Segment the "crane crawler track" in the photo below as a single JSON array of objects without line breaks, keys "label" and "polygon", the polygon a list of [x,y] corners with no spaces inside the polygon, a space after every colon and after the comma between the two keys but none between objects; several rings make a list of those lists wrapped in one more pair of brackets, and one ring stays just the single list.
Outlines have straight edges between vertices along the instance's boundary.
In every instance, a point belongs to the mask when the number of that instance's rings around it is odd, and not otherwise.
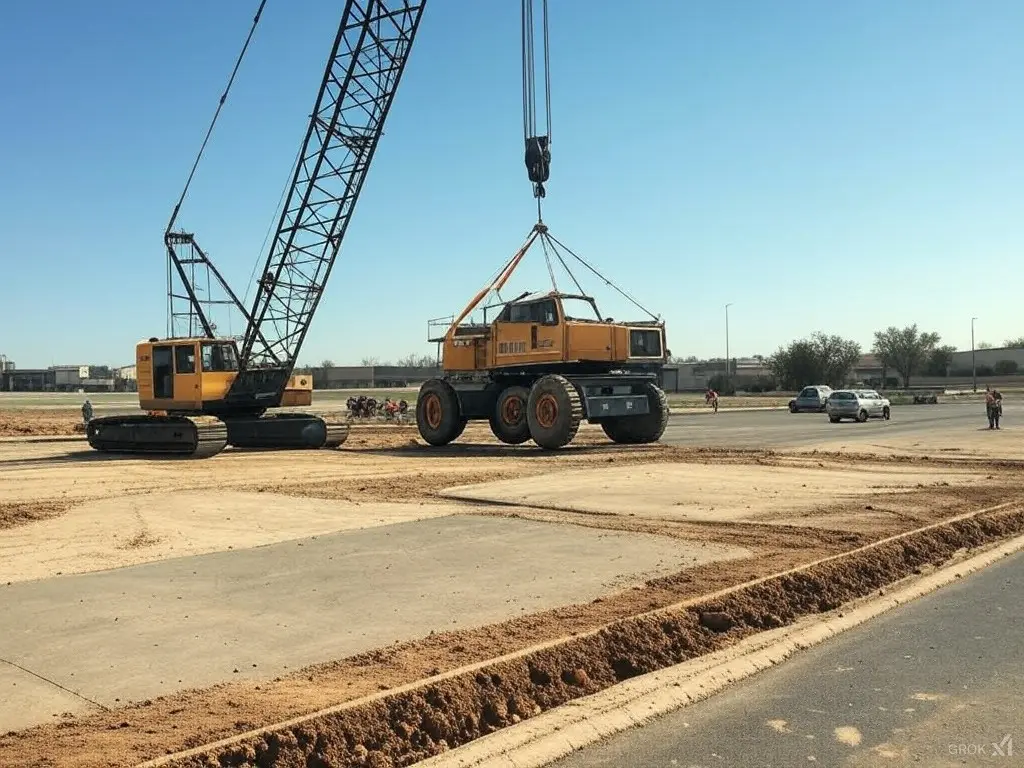
[{"label": "crane crawler track", "polygon": [[88,443],[96,450],[112,453],[201,459],[216,455],[228,445],[236,448],[278,450],[336,448],[347,440],[350,427],[346,424],[329,424],[320,416],[298,413],[283,413],[270,416],[192,417],[177,415],[136,415],[103,417],[91,420],[87,431]]},{"label": "crane crawler track", "polygon": [[268,416],[223,417],[227,428],[227,441],[230,446],[241,448],[270,449],[336,448],[347,440],[350,427],[346,424],[330,424],[318,416],[300,413],[281,413]]},{"label": "crane crawler track", "polygon": [[224,422],[212,417],[202,417],[142,415],[126,415],[102,417],[91,420],[87,429],[87,439],[92,448],[102,452],[162,456],[174,456],[192,458],[207,458],[220,452],[228,444],[228,429]]}]

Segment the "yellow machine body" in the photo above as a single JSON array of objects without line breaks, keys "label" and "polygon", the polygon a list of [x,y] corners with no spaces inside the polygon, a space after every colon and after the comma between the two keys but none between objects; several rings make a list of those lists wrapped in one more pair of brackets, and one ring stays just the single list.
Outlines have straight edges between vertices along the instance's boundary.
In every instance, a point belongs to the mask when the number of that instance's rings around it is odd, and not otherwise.
[{"label": "yellow machine body", "polygon": [[442,367],[445,373],[486,371],[558,363],[663,363],[667,360],[663,324],[626,324],[570,317],[566,312],[566,299],[593,304],[589,297],[551,293],[526,296],[508,303],[494,321],[485,325],[462,325],[451,328],[443,340]]},{"label": "yellow machine body", "polygon": [[[222,403],[238,371],[238,354],[235,342],[230,339],[180,338],[140,342],[136,347],[136,360],[140,407],[149,411],[171,411],[187,413],[204,413],[217,409],[217,405]],[[312,402],[313,381],[310,374],[291,375],[279,405],[286,407],[310,406]]]}]

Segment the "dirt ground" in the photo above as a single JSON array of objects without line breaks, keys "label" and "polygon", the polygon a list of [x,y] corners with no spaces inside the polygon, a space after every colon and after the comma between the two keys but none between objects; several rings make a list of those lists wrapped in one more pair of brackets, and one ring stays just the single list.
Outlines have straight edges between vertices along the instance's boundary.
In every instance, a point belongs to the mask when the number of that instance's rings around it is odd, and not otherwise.
[{"label": "dirt ground", "polygon": [[[0,737],[0,765],[124,766],[410,683],[438,673],[600,627],[915,528],[1024,495],[1024,466],[965,451],[958,456],[886,446],[874,451],[818,446],[815,454],[609,445],[600,429],[585,425],[573,447],[556,454],[497,445],[486,426],[470,425],[464,444],[440,451],[424,449],[414,427],[359,427],[340,450],[284,453],[227,451],[212,460],[196,462],[138,460],[97,455],[81,440],[0,442],[0,582],[34,579],[214,551],[255,546],[329,532],[453,514],[514,516],[561,525],[646,533],[746,547],[750,558],[692,568],[593,600],[483,627],[431,636],[259,682],[231,682],[85,716],[59,718],[57,722]],[[557,663],[570,671],[546,700],[531,696],[492,715],[493,723],[439,724],[438,739],[452,730],[478,734],[564,698],[620,676],[619,655],[600,649],[605,666],[595,667],[586,646]],[[36,430],[27,434],[58,434],[64,423],[71,431],[77,416],[0,411],[0,435],[19,426]],[[666,659],[720,642],[682,620],[691,646],[685,652],[675,639]],[[445,498],[441,492],[454,488],[477,501]],[[662,498],[645,498],[645,488],[661,488]],[[644,645],[633,627],[630,642]],[[583,485],[591,496],[571,491]]]}]

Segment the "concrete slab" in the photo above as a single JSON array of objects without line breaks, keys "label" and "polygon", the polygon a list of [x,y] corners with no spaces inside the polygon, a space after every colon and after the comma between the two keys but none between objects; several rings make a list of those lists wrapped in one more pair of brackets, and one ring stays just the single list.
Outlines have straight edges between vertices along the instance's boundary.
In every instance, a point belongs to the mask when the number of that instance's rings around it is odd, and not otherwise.
[{"label": "concrete slab", "polygon": [[134,565],[168,558],[259,546],[311,536],[449,515],[459,511],[453,504],[364,503],[222,489],[108,497],[81,502],[67,515],[0,532],[0,583],[41,578]]},{"label": "concrete slab", "polygon": [[[264,679],[316,662],[331,660],[438,631],[477,626],[570,603],[588,601],[619,586],[717,559],[746,556],[745,550],[655,536],[611,532],[531,521],[468,515],[432,519],[334,534],[239,551],[213,553],[100,572],[0,586],[0,612],[6,617],[0,632],[0,658],[7,658],[103,705],[114,705],[241,677]],[[0,699],[0,731],[25,722],[25,712],[7,699]]]},{"label": "concrete slab", "polygon": [[984,476],[967,472],[910,470],[899,467],[859,467],[848,470],[819,468],[680,463],[587,469],[533,477],[526,484],[519,480],[505,480],[447,489],[439,495],[450,498],[557,508],[607,514],[634,514],[639,517],[712,521],[755,521],[778,512],[811,508],[843,499],[881,492],[900,492],[938,483],[959,484],[978,482]]},{"label": "concrete slab", "polygon": [[4,713],[0,720],[0,732],[22,729],[39,723],[52,722],[64,713],[82,714],[97,709],[93,704],[31,673],[4,661],[0,661],[0,710]]}]

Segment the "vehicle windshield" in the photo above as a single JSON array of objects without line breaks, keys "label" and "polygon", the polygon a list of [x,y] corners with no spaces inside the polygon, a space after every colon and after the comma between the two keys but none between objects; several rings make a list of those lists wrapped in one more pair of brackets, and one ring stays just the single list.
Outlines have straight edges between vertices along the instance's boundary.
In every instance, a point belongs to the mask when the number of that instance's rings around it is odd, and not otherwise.
[{"label": "vehicle windshield", "polygon": [[563,311],[566,319],[596,321],[600,319],[594,305],[590,301],[578,298],[563,297],[562,300]]},{"label": "vehicle windshield", "polygon": [[834,392],[831,396],[831,400],[835,401],[838,400],[852,400],[856,399],[856,395],[852,392],[845,392],[841,391],[839,392]]}]

